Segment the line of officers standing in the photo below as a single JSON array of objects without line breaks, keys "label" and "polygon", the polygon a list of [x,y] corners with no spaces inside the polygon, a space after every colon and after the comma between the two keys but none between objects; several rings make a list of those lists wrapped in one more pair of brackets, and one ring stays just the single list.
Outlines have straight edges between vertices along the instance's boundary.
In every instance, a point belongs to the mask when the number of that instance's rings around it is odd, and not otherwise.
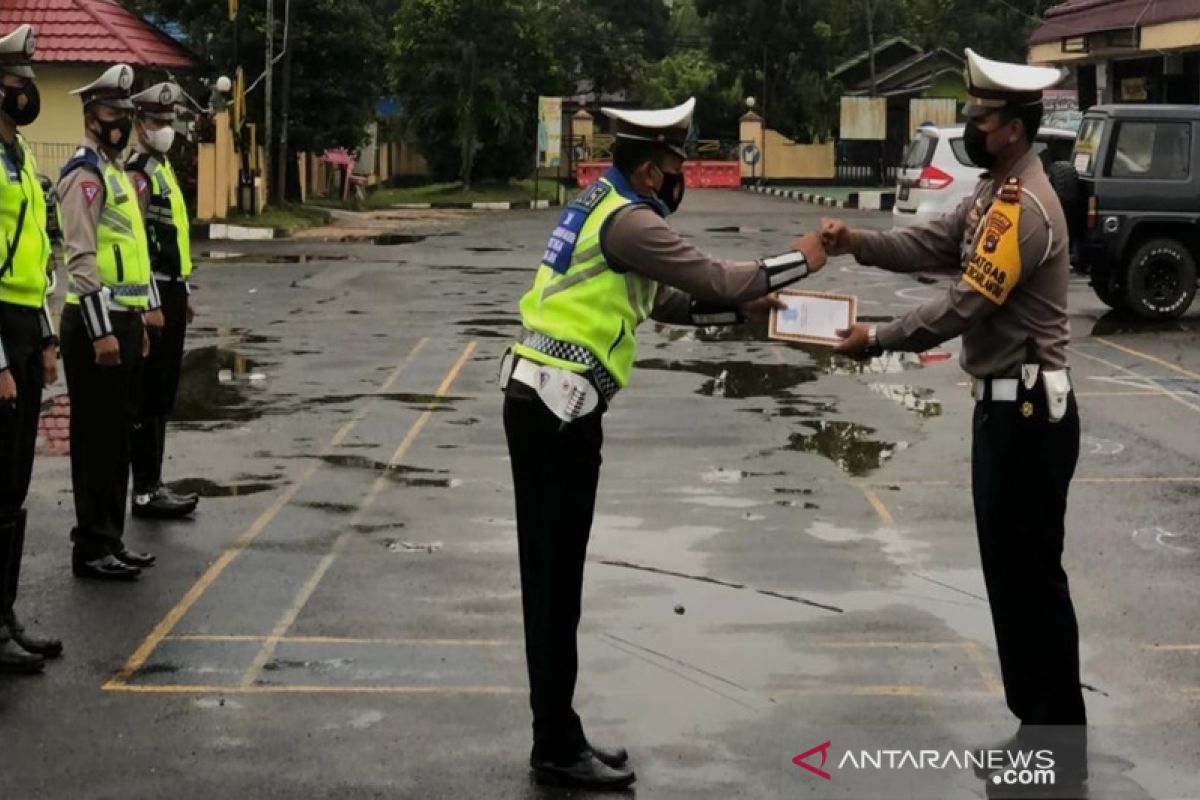
[{"label": "line of officers standing", "polygon": [[[76,523],[71,531],[73,575],[105,581],[132,581],[156,561],[152,554],[129,551],[123,541],[131,467],[134,486],[132,508],[134,516],[181,519],[196,510],[197,496],[174,494],[161,480],[166,425],[178,385],[186,325],[191,321],[189,219],[185,201],[167,155],[173,142],[176,107],[185,97],[176,83],[158,83],[133,95],[134,73],[129,65],[113,65],[94,81],[71,92],[82,100],[84,138],[53,184],[39,175],[32,150],[18,130],[38,118],[40,99],[31,65],[37,47],[34,27],[25,24],[0,37],[0,673],[35,673],[63,651],[61,641],[36,636],[25,629],[14,611],[26,534],[25,500],[30,486],[43,389],[57,381],[57,356],[62,356],[70,400],[70,457]],[[51,315],[49,297],[56,284],[52,239],[60,236],[69,279],[58,334]]]}]

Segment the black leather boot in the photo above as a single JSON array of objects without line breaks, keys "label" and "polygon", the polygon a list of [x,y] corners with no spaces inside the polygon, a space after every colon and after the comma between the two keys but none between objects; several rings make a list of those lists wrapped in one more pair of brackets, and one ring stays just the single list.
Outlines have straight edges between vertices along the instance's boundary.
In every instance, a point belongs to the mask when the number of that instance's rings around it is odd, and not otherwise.
[{"label": "black leather boot", "polygon": [[18,591],[21,565],[23,557],[27,516],[25,510],[20,510],[12,520],[12,529],[8,549],[8,559],[5,566],[6,573],[3,590],[0,594],[0,623],[6,627],[13,642],[27,652],[49,658],[56,658],[62,654],[62,644],[60,640],[39,637],[28,634],[25,628],[20,622],[14,610]]},{"label": "black leather boot", "polygon": [[151,492],[134,494],[132,502],[132,512],[135,517],[165,519],[180,519],[193,513],[198,503],[198,498],[177,495],[161,484]]},{"label": "black leather boot", "polygon": [[636,780],[636,774],[626,767],[613,768],[602,762],[591,749],[587,748],[574,759],[563,762],[545,761],[532,763],[536,781],[543,785],[588,788],[600,790],[620,790],[631,786]]},{"label": "black leather boot", "polygon": [[[12,641],[7,627],[0,621],[0,674],[30,674],[40,672],[44,665],[44,659],[40,656],[20,651]],[[12,540],[15,534],[16,522],[11,516],[0,520],[0,598],[8,597],[9,563],[12,552]]]}]

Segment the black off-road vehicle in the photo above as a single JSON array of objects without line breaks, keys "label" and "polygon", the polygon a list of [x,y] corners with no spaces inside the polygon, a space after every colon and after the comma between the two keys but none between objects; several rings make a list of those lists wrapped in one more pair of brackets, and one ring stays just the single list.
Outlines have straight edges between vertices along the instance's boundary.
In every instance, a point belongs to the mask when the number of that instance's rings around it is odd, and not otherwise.
[{"label": "black off-road vehicle", "polygon": [[1088,274],[1097,296],[1106,304],[1152,320],[1180,317],[1191,304],[1197,289],[1197,262],[1200,258],[1200,106],[1166,105],[1104,105],[1088,109],[1079,130],[1071,162],[1053,163],[1048,175],[1061,200],[1071,232],[1072,263],[1078,271]]}]

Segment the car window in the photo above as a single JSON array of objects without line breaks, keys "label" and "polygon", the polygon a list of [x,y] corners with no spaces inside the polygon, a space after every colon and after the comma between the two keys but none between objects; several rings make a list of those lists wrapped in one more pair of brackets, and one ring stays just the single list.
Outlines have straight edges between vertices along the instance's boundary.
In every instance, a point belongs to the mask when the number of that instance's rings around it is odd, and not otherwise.
[{"label": "car window", "polygon": [[974,168],[977,166],[969,159],[962,136],[950,139],[951,150],[959,163],[965,166]]},{"label": "car window", "polygon": [[1191,148],[1191,124],[1185,122],[1123,121],[1118,124],[1115,135],[1116,144],[1107,172],[1109,177],[1175,180],[1187,179],[1189,173]]},{"label": "car window", "polygon": [[1085,176],[1092,176],[1095,172],[1096,166],[1095,162],[1104,130],[1105,122],[1103,118],[1091,117],[1084,120],[1079,130],[1075,141],[1072,161],[1077,172]]},{"label": "car window", "polygon": [[931,163],[938,139],[933,136],[919,134],[910,144],[905,153],[902,165],[904,169],[922,169]]}]

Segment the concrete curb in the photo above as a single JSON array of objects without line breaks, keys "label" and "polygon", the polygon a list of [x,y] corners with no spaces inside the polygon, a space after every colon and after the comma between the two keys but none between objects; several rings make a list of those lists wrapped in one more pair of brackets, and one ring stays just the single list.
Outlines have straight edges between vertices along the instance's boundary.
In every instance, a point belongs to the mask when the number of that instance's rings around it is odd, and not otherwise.
[{"label": "concrete curb", "polygon": [[223,223],[211,223],[208,227],[208,239],[213,240],[237,240],[242,241],[267,240],[287,237],[287,231],[271,228],[234,225]]},{"label": "concrete curb", "polygon": [[845,201],[810,192],[767,186],[748,186],[744,189],[753,192],[830,208],[889,211],[894,207],[895,193],[879,190],[869,190],[851,193]]},{"label": "concrete curb", "polygon": [[388,209],[411,210],[486,210],[491,211],[545,209],[559,205],[548,200],[541,200],[534,202],[472,202],[455,203],[451,202],[433,203],[403,203],[387,206]]}]

